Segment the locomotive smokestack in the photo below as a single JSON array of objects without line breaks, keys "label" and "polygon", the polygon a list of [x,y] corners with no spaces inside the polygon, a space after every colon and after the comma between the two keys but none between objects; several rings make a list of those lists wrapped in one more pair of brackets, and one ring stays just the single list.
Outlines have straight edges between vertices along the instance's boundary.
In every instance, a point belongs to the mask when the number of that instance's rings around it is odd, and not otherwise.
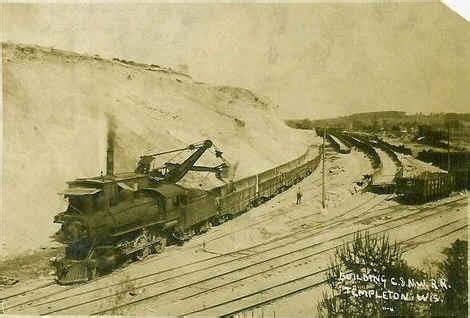
[{"label": "locomotive smokestack", "polygon": [[107,144],[107,148],[106,169],[106,176],[113,176],[114,174],[114,148],[115,136],[114,125],[114,121],[112,117],[108,115],[108,125]]}]

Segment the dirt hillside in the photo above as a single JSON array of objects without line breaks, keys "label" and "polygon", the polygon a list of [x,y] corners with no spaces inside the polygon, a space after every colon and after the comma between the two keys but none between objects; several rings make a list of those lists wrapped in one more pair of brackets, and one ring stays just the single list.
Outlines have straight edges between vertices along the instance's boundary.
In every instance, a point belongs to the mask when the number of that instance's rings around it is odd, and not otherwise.
[{"label": "dirt hillside", "polygon": [[[6,43],[2,45],[3,85],[3,121],[4,125],[2,238],[3,244],[0,255],[10,255],[50,244],[48,236],[56,230],[51,218],[64,207],[65,203],[57,193],[65,187],[65,181],[80,177],[95,176],[104,170],[105,156],[106,114],[110,114],[115,118],[117,138],[115,165],[118,172],[134,170],[138,156],[142,154],[177,148],[208,138],[224,151],[224,156],[232,163],[238,163],[236,178],[255,173],[298,156],[316,139],[311,133],[291,130],[279,119],[277,111],[266,98],[261,98],[246,89],[214,86],[194,81],[189,75],[177,72],[169,68],[114,59],[110,60],[47,48]],[[218,181],[211,175],[191,173],[181,181],[186,185],[210,187]],[[219,163],[212,153],[206,153],[198,164],[212,165]],[[184,155],[175,159],[184,159]]]}]

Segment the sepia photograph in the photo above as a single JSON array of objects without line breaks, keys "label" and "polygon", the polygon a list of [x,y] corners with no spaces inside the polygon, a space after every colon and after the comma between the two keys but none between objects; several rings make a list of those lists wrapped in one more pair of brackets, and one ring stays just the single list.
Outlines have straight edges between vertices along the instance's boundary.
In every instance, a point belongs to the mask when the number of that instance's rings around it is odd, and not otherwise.
[{"label": "sepia photograph", "polygon": [[117,316],[261,318],[300,317],[468,317],[468,232],[470,165],[470,5],[464,0],[432,1],[320,1],[144,1],[1,1],[1,82],[0,315],[11,316]]}]

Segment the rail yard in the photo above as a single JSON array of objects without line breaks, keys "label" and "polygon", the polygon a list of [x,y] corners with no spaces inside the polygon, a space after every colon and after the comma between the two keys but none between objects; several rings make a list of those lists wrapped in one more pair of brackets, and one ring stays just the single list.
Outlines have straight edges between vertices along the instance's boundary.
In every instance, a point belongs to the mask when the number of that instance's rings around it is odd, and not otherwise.
[{"label": "rail yard", "polygon": [[[457,238],[467,238],[467,224],[468,196],[464,193],[450,191],[451,178],[433,185],[432,201],[416,205],[403,204],[400,198],[409,194],[408,189],[399,188],[404,168],[408,169],[417,163],[398,154],[386,146],[363,137],[343,132],[334,132],[327,139],[331,142],[325,154],[325,168],[323,172],[318,157],[305,157],[289,164],[298,168],[305,162],[311,162],[312,171],[302,170],[302,178],[286,179],[284,173],[289,173],[290,168],[270,176],[271,184],[292,180],[287,187],[269,193],[263,200],[244,204],[240,193],[237,206],[231,200],[231,209],[236,209],[237,213],[205,232],[195,236],[183,244],[169,246],[163,253],[151,255],[81,284],[59,285],[53,277],[32,282],[21,282],[15,286],[0,291],[3,313],[48,315],[57,314],[121,314],[195,316],[236,316],[240,317],[311,316],[315,305],[314,300],[319,298],[325,286],[325,273],[329,267],[329,261],[337,247],[350,242],[357,231],[368,231],[373,235],[387,234],[404,248],[407,261],[418,264],[439,257],[440,250]],[[322,172],[326,177],[326,210],[321,207]],[[295,191],[302,191],[303,196],[300,205],[295,202]],[[256,194],[259,190],[262,173],[256,176]],[[250,193],[248,178],[237,184],[248,184],[243,193]],[[427,189],[421,188],[413,191],[427,193]],[[249,200],[258,200],[258,195]]]}]

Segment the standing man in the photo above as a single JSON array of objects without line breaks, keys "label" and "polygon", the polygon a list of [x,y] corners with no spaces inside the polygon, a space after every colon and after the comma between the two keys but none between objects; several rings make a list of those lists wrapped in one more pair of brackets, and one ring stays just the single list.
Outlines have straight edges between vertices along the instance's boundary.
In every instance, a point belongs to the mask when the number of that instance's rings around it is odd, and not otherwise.
[{"label": "standing man", "polygon": [[297,199],[296,203],[298,206],[301,202],[302,194],[300,186],[297,189]]}]

